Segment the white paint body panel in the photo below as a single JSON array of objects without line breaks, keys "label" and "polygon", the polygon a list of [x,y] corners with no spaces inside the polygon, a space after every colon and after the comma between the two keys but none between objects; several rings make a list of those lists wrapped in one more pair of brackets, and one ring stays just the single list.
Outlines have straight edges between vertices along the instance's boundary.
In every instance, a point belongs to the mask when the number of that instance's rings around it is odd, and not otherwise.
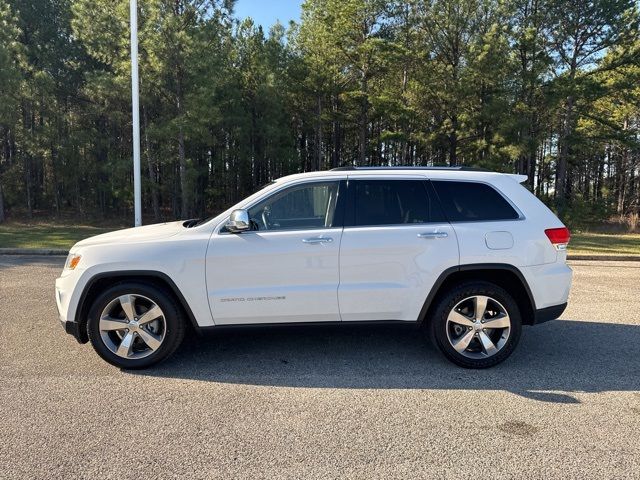
[{"label": "white paint body panel", "polygon": [[[340,273],[339,302],[342,321],[391,320],[416,321],[430,289],[442,271],[458,264],[458,246],[453,228],[447,223],[428,224],[376,227],[353,227],[344,229],[340,254]],[[448,235],[441,238],[419,238],[417,234],[436,232]]]},{"label": "white paint body panel", "polygon": [[[80,300],[85,287],[96,275],[126,271],[160,272],[170,278],[185,299],[199,326],[269,322],[392,320],[414,321],[437,278],[450,266],[485,263],[516,266],[526,279],[532,293],[536,309],[566,303],[571,282],[571,270],[566,265],[566,252],[556,251],[543,230],[563,226],[553,213],[516,181],[518,177],[488,172],[389,170],[385,171],[357,171],[357,178],[415,178],[482,182],[492,185],[520,211],[522,219],[498,222],[469,222],[433,224],[276,232],[253,232],[237,235],[217,233],[234,208],[245,208],[288,186],[313,180],[346,179],[352,174],[347,171],[316,172],[285,177],[203,224],[187,229],[179,222],[148,226],[101,235],[79,242],[71,250],[83,256],[76,271],[64,271],[56,283],[56,299],[61,320],[75,321]],[[513,238],[513,246],[498,240],[498,248],[489,248],[486,240],[493,232],[506,232]],[[331,244],[302,244],[302,238],[326,234],[334,239]],[[436,228],[447,232],[447,238],[419,239],[416,235]],[[285,297],[285,300],[255,300],[261,297]],[[244,297],[242,302],[220,300]]]},{"label": "white paint body panel", "polygon": [[[339,251],[342,228],[297,231],[249,232],[240,234],[216,233],[211,237],[206,269],[209,302],[216,324],[277,323],[293,322],[340,321],[337,297],[339,277]],[[331,239],[330,243],[305,244],[302,240],[317,237]]]},{"label": "white paint body panel", "polygon": [[213,325],[211,314],[206,297],[206,286],[204,280],[205,257],[210,231],[184,228],[181,222],[153,225],[124,230],[98,236],[79,242],[73,247],[72,252],[81,254],[82,258],[76,270],[63,272],[62,276],[56,281],[57,296],[61,296],[59,311],[61,318],[74,320],[82,292],[90,280],[97,275],[125,271],[158,272],[170,278],[179,290],[189,305],[198,323],[203,326]]}]

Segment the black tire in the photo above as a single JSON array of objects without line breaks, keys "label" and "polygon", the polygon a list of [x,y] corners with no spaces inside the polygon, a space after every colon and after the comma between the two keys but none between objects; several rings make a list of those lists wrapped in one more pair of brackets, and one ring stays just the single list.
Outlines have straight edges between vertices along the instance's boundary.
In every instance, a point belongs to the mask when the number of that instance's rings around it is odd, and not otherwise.
[{"label": "black tire", "polygon": [[[106,290],[95,299],[90,309],[87,324],[87,331],[90,342],[99,356],[109,363],[117,367],[125,369],[143,369],[159,363],[172,355],[182,342],[185,332],[185,324],[180,306],[170,292],[162,288],[139,282],[118,283]],[[117,355],[109,349],[103,340],[99,329],[100,315],[109,303],[121,296],[126,294],[135,295],[140,295],[153,301],[162,311],[165,322],[165,328],[164,337],[159,347],[145,358],[132,358],[128,359]]]},{"label": "black tire", "polygon": [[[432,318],[428,319],[427,330],[428,335],[433,344],[442,352],[447,359],[464,368],[479,369],[495,366],[508,358],[517,346],[521,334],[522,326],[521,314],[516,302],[510,294],[502,288],[492,283],[481,281],[469,281],[453,288],[440,297],[434,309]],[[485,358],[470,358],[456,351],[450,342],[447,331],[447,318],[453,308],[465,299],[478,295],[490,297],[500,303],[506,310],[511,322],[510,330],[506,341],[500,350],[493,355]]]}]

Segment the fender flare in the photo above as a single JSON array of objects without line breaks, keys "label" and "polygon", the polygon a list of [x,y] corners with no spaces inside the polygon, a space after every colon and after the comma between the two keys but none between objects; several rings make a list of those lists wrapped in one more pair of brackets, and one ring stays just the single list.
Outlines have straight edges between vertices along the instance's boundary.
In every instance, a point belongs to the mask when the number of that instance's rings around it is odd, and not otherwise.
[{"label": "fender flare", "polygon": [[478,263],[474,264],[468,264],[455,266],[447,268],[439,275],[427,297],[418,317],[418,324],[421,325],[426,318],[427,313],[441,287],[448,278],[453,274],[460,272],[478,270],[497,270],[508,271],[516,275],[520,281],[527,295],[534,313],[536,312],[536,306],[534,298],[530,288],[523,274],[518,268],[511,264],[495,263]]},{"label": "fender flare", "polygon": [[87,304],[85,305],[89,293],[93,287],[98,281],[111,278],[123,278],[134,280],[141,277],[151,277],[158,280],[170,289],[182,307],[193,327],[197,329],[200,328],[190,307],[180,290],[170,277],[165,273],[153,270],[118,270],[114,271],[102,272],[91,277],[87,282],[81,294],[76,311],[74,321],[79,325],[84,324],[82,316],[86,311]]}]

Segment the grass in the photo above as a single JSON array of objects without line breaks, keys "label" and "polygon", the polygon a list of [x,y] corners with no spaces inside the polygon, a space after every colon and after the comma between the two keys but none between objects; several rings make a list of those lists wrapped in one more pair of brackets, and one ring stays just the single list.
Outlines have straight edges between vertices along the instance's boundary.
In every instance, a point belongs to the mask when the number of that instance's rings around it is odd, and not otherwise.
[{"label": "grass", "polygon": [[569,245],[568,254],[574,254],[607,255],[640,255],[640,234],[616,234],[588,233],[572,233],[572,237]]},{"label": "grass", "polygon": [[[58,224],[51,222],[37,222],[33,223],[9,222],[0,225],[0,248],[45,248],[68,249],[79,240],[123,227],[119,226],[99,226]],[[569,254],[614,255],[640,255],[640,234],[625,234],[581,233],[572,233],[572,237],[569,247]]]},{"label": "grass", "polygon": [[108,228],[83,225],[60,225],[52,223],[36,223],[32,224],[17,222],[0,224],[0,248],[39,248],[68,249],[78,241],[88,237],[111,231],[117,229],[112,227]]}]

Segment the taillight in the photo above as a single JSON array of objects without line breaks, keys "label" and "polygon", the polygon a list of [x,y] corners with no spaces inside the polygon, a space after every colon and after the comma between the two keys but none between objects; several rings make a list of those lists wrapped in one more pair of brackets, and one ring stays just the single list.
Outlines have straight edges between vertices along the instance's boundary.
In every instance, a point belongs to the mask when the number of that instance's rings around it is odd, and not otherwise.
[{"label": "taillight", "polygon": [[546,229],[545,232],[546,236],[548,237],[551,243],[555,246],[557,250],[566,250],[568,244],[570,240],[570,232],[568,228],[565,227],[561,228]]}]

